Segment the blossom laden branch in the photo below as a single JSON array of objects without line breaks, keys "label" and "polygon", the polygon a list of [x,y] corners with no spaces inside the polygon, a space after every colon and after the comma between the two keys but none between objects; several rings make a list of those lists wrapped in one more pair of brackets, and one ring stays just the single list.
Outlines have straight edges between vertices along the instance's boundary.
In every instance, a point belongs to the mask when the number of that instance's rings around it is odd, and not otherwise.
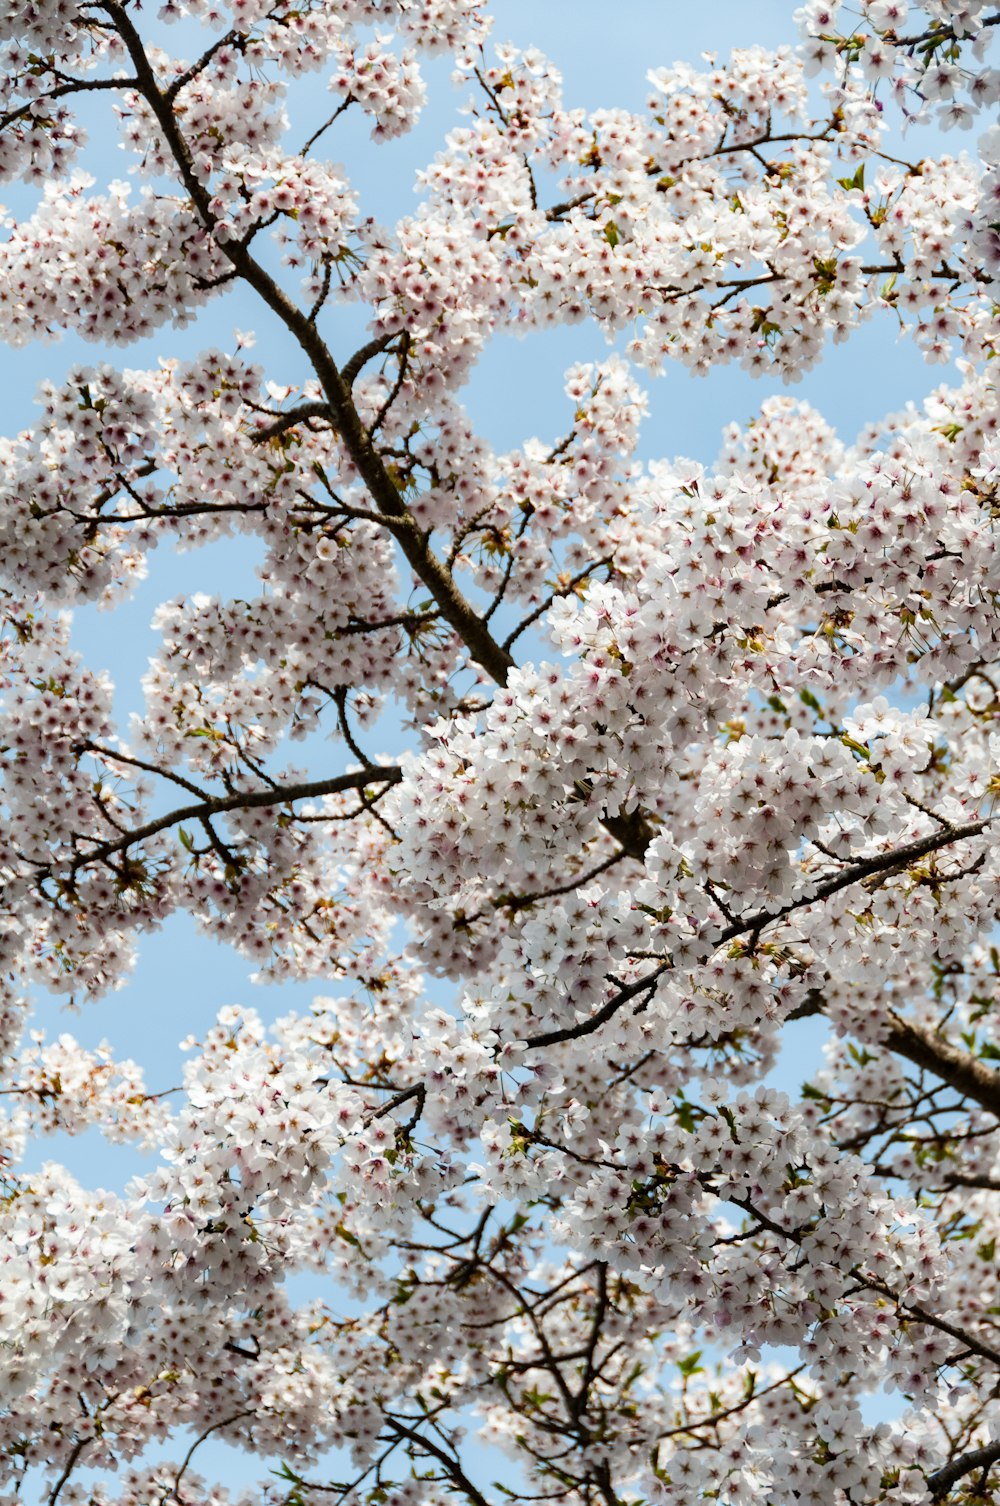
[{"label": "blossom laden branch", "polygon": [[[187,821],[201,821],[219,814],[291,804],[304,799],[314,799],[351,790],[363,791],[373,785],[391,786],[400,782],[404,774],[398,766],[377,765],[339,776],[287,785],[275,785],[260,789],[207,798],[193,804],[173,810],[124,833],[121,837],[98,843],[75,856],[66,866],[71,879],[81,868],[106,861],[125,852],[153,836]],[[39,877],[54,875],[58,869],[53,865],[40,867]]]},{"label": "blossom laden branch", "polygon": [[[379,512],[396,526],[396,535],[405,556],[435,597],[443,616],[457,631],[473,657],[497,683],[503,684],[514,660],[496,641],[431,549],[426,534],[416,526],[356,410],[348,385],[310,319],[294,303],[240,242],[223,241],[221,250],[236,271],[281,321],[309,359],[322,388],[331,422],[361,475]],[[210,196],[199,179],[171,105],[163,95],[136,28],[127,12],[114,0],[101,0],[101,5],[116,26],[134,64],[141,91],[152,110],[195,207],[209,230],[216,229]]]},{"label": "blossom laden branch", "polygon": [[[811,886],[804,895],[773,910],[759,910],[735,921],[712,938],[705,936],[704,943],[710,951],[745,935],[758,936],[768,926],[803,908],[818,904],[844,889],[876,876],[888,876],[905,870],[910,864],[931,853],[980,834],[992,824],[992,818],[984,818],[917,839],[900,847],[846,865],[839,874]],[[602,1007],[587,1019],[575,1025],[529,1035],[524,1039],[527,1049],[538,1049],[587,1036],[598,1030],[631,1001],[641,999],[639,1009],[646,1008],[660,978],[670,971],[672,963],[669,959],[629,984],[620,986]]]}]

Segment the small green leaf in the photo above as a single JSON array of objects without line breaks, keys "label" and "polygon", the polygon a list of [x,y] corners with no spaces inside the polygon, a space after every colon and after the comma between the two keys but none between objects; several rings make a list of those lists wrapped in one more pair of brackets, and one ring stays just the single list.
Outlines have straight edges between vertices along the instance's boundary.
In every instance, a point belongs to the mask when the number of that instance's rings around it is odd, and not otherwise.
[{"label": "small green leaf", "polygon": [[837,180],[838,184],[846,190],[850,191],[856,189],[862,190],[864,187],[864,165],[862,162],[858,167],[852,178],[841,178]]}]

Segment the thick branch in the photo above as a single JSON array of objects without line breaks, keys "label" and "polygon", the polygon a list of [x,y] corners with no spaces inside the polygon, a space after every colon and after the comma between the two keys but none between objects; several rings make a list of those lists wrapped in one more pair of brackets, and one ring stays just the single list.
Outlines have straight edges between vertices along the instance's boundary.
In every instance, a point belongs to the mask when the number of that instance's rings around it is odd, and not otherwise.
[{"label": "thick branch", "polygon": [[[933,1074],[965,1097],[972,1100],[1000,1119],[1000,1076],[983,1061],[957,1048],[943,1037],[900,1016],[888,1008],[889,1027],[882,1036],[881,1045]],[[826,1002],[821,988],[810,989],[803,1002],[786,1017],[789,1021],[825,1013]],[[982,1185],[977,1180],[969,1185]]]},{"label": "thick branch", "polygon": [[1000,1442],[996,1441],[990,1444],[961,1456],[928,1477],[927,1482],[934,1500],[941,1500],[958,1480],[978,1469],[987,1469],[1000,1460]]},{"label": "thick branch", "polygon": [[[463,640],[471,656],[496,683],[503,685],[515,661],[494,639],[478,613],[460,591],[450,573],[431,550],[428,534],[417,525],[387,470],[354,405],[350,388],[314,325],[240,241],[219,240],[220,249],[236,271],[283,323],[309,360],[324,393],[331,420],[380,514],[395,523],[394,533],[408,562],[435,598],[443,616]],[[210,193],[196,173],[191,155],[170,104],[163,93],[129,13],[115,0],[103,0],[102,7],[113,20],[133,62],[140,90],[154,114],[176,164],[181,179],[204,224],[214,234],[216,227]]]},{"label": "thick branch", "polygon": [[892,1024],[884,1038],[886,1044],[893,1051],[934,1074],[966,1097],[978,1103],[1000,1120],[1000,1075],[974,1056],[958,1049],[945,1039],[890,1012]]},{"label": "thick branch", "polygon": [[344,381],[350,388],[367,362],[388,348],[392,341],[400,338],[395,332],[374,338],[358,349],[345,364],[341,373]]},{"label": "thick branch", "polygon": [[301,405],[281,415],[266,427],[253,433],[252,442],[255,446],[263,444],[306,421],[315,418],[330,418],[328,404],[323,401],[313,401]]}]

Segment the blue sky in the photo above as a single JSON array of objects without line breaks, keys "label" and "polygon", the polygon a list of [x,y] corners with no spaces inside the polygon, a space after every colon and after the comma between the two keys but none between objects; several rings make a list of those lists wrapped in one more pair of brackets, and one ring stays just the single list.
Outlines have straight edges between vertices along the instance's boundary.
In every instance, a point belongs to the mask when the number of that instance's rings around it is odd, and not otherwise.
[{"label": "blue sky", "polygon": [[[494,0],[495,37],[548,52],[564,72],[567,102],[583,106],[642,106],[647,68],[754,43],[794,42],[791,0],[713,0],[696,6],[676,0]],[[206,1023],[224,1003],[249,1003],[267,1017],[306,1007],[323,982],[262,990],[249,983],[250,968],[236,955],[199,936],[191,919],[183,916],[144,943],[138,966],[125,989],[71,1017],[52,1000],[40,1000],[37,1021],[51,1036],[68,1029],[89,1045],[106,1036],[119,1056],[132,1056],[147,1066],[150,1089],[168,1088],[180,1079],[179,1040]],[[75,619],[75,642],[90,662],[108,670],[119,687],[117,705],[122,717],[141,706],[139,680],[157,643],[148,623],[157,604],[172,596],[200,591],[239,597],[256,588],[254,548],[238,540],[180,556],[161,550],[151,558],[150,576],[130,603],[111,614],[84,608]],[[584,325],[523,340],[497,338],[474,373],[464,398],[478,427],[499,449],[536,434],[558,437],[566,425],[562,372],[575,361],[604,359],[608,347],[596,329]],[[70,364],[106,360],[127,368],[155,364],[158,355],[186,357],[209,345],[232,349],[234,328],[256,331],[256,356],[278,383],[304,377],[299,358],[266,315],[238,293],[217,300],[198,323],[184,332],[161,331],[150,341],[112,353],[74,339],[5,352],[7,433],[33,422],[31,392],[44,376],[58,381]],[[846,344],[829,350],[823,364],[792,391],[818,406],[847,439],[868,419],[919,398],[949,375],[946,369],[926,367],[912,344],[898,342],[890,325],[877,319]],[[724,423],[749,417],[778,386],[727,368],[699,380],[676,367],[648,386],[651,404],[640,452],[645,458],[684,455],[707,461],[715,454]],[[414,206],[413,175],[438,150],[464,96],[449,84],[449,63],[430,65],[431,100],[420,126],[406,139],[376,148],[367,139],[367,127],[350,112],[327,147],[359,187],[363,210],[387,222]],[[39,1145],[31,1162],[57,1155],[90,1184],[118,1186],[135,1170],[136,1157],[89,1134],[76,1142]],[[125,174],[127,165],[103,119],[107,104],[99,95],[85,102],[95,137],[84,162],[100,183]],[[320,80],[308,78],[298,87],[291,107],[297,119],[320,118],[329,105]],[[363,337],[356,315],[337,315],[327,330],[336,356],[343,359]],[[229,1483],[255,1477],[254,1467],[233,1466],[231,1452],[216,1444],[204,1450],[204,1466],[222,1458]],[[12,189],[2,197],[19,217],[28,211],[31,197]],[[950,140],[947,149],[972,148],[973,141]],[[340,751],[331,746],[330,759],[339,766]]]}]

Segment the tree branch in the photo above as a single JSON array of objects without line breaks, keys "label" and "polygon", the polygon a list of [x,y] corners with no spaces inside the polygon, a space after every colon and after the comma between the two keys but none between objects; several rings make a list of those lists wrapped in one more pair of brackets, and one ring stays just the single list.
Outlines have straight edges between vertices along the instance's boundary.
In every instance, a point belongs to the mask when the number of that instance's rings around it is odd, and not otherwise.
[{"label": "tree branch", "polygon": [[49,1494],[47,1506],[55,1506],[63,1487],[67,1482],[81,1454],[91,1440],[84,1438],[78,1440],[73,1446],[64,1468]]},{"label": "tree branch", "polygon": [[[458,588],[452,576],[430,548],[429,534],[418,526],[390,475],[355,407],[349,387],[316,328],[242,242],[219,239],[217,243],[222,254],[285,326],[308,358],[325,395],[329,417],[381,516],[395,524],[394,532],[404,556],[437,601],[443,616],[461,637],[474,661],[498,684],[503,685],[515,660],[495,641],[479,614]],[[113,21],[134,65],[140,91],[153,112],[177,166],[180,178],[206,228],[214,235],[217,228],[209,191],[200,180],[171,106],[161,88],[130,15],[117,0],[100,0],[100,6]]]},{"label": "tree branch", "polygon": [[935,1501],[941,1500],[959,1479],[979,1468],[987,1469],[1000,1460],[1000,1441],[996,1441],[981,1448],[962,1455],[927,1478],[927,1484]]},{"label": "tree branch", "polygon": [[[992,818],[984,818],[978,821],[936,832],[895,849],[860,860],[829,879],[818,884],[814,890],[773,911],[760,910],[739,919],[719,932],[715,939],[704,938],[713,950],[743,935],[758,933],[766,926],[784,918],[798,910],[823,901],[838,892],[878,873],[891,873],[950,844],[979,834],[992,823]],[[664,962],[641,978],[621,987],[596,1013],[578,1024],[544,1032],[526,1038],[524,1044],[530,1049],[542,1048],[591,1034],[612,1018],[627,1003],[645,993],[652,995],[661,976],[673,966],[669,956]]]},{"label": "tree branch", "polygon": [[[930,1072],[965,1097],[977,1103],[1000,1120],[1000,1075],[980,1059],[960,1050],[944,1038],[888,1009],[887,1013],[891,1024],[882,1036],[879,1044]],[[786,1016],[788,1020],[812,1017],[826,1012],[826,1004],[821,988],[810,989],[803,1003]],[[982,1185],[977,1181],[969,1185]]]},{"label": "tree branch", "polygon": [[415,1446],[438,1460],[443,1466],[450,1481],[465,1493],[469,1501],[475,1506],[491,1506],[487,1500],[464,1472],[458,1459],[448,1452],[445,1448],[414,1428],[405,1427],[396,1417],[388,1416],[385,1423],[401,1438],[406,1438]]},{"label": "tree branch", "polygon": [[[327,779],[239,793],[208,799],[170,812],[126,833],[120,838],[98,844],[85,853],[78,854],[69,866],[69,873],[74,874],[81,868],[116,855],[160,832],[187,820],[200,821],[226,812],[284,804],[301,799],[314,798],[354,789],[362,789],[373,783],[396,784],[403,778],[400,766],[370,766],[361,770]],[[55,864],[42,869],[42,877],[53,873]]]},{"label": "tree branch", "polygon": [[194,1441],[189,1448],[186,1455],[174,1477],[171,1494],[176,1501],[180,1502],[179,1488],[181,1480],[188,1468],[195,1453],[202,1443],[213,1433],[223,1428],[245,1419],[255,1416],[255,1411],[251,1409],[246,1409],[230,1417],[224,1418],[208,1426]]},{"label": "tree branch", "polygon": [[306,421],[315,418],[330,418],[329,405],[324,401],[315,401],[305,403],[281,415],[271,424],[253,434],[251,442],[256,446],[263,444]]},{"label": "tree branch", "polygon": [[933,1073],[959,1092],[978,1103],[1000,1120],[1000,1075],[973,1055],[959,1051],[950,1042],[889,1011],[892,1025],[885,1037],[885,1043],[895,1052]]},{"label": "tree branch", "polygon": [[357,377],[368,361],[387,349],[393,341],[401,337],[394,332],[373,339],[358,349],[343,366],[341,373],[343,379],[348,386],[352,386]]},{"label": "tree branch", "polygon": [[41,100],[49,101],[66,95],[93,91],[134,89],[139,81],[134,78],[121,78],[68,81],[45,91],[38,99],[34,99],[23,105],[0,116],[0,132],[20,119],[34,115]]}]

